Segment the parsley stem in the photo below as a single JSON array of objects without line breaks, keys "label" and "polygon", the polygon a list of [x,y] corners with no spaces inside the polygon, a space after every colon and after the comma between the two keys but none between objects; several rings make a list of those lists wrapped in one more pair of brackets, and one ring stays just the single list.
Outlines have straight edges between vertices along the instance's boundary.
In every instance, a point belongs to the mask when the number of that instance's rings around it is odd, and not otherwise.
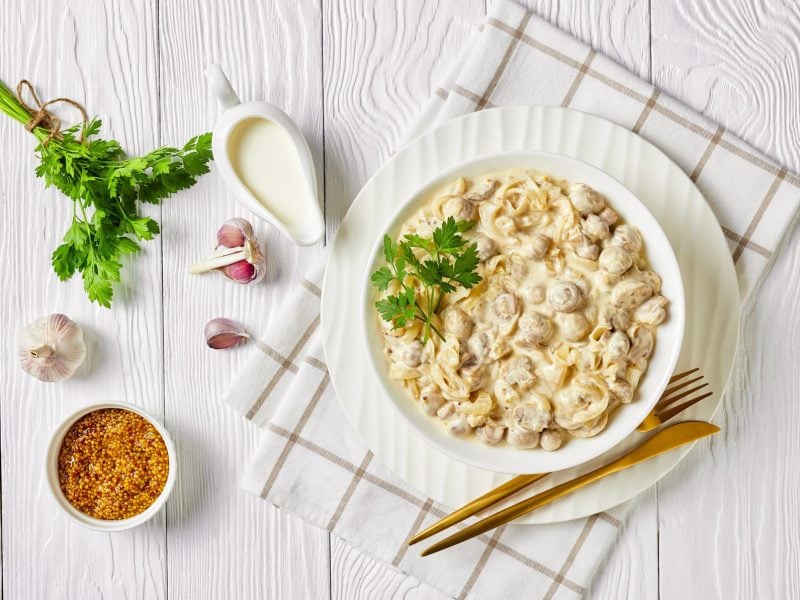
[{"label": "parsley stem", "polygon": [[438,336],[442,341],[446,341],[445,337],[431,322],[430,326],[431,328]]}]

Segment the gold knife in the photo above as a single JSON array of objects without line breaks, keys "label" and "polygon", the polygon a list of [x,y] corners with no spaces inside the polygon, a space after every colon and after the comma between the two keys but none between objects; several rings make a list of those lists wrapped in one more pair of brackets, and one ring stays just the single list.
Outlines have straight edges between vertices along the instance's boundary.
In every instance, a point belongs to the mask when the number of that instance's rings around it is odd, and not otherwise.
[{"label": "gold knife", "polygon": [[503,484],[470,502],[461,508],[449,514],[426,529],[418,533],[408,541],[408,546],[413,545],[446,529],[525,488],[549,474],[548,472],[539,474],[518,475]]},{"label": "gold knife", "polygon": [[685,444],[711,435],[721,430],[710,422],[688,421],[665,428],[622,457],[604,466],[513,505],[469,526],[423,550],[420,555],[426,556],[457,544],[514,520],[580,488],[613,473],[620,471]]}]

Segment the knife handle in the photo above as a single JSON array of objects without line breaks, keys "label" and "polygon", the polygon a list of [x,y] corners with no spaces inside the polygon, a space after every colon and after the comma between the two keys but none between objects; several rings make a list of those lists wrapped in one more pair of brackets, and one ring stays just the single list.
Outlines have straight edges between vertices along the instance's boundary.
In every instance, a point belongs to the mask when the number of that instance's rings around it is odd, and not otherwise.
[{"label": "knife handle", "polygon": [[467,518],[476,514],[484,509],[497,503],[518,492],[544,477],[549,473],[518,475],[500,486],[490,491],[444,517],[426,529],[418,533],[408,541],[408,545],[413,545],[438,533]]},{"label": "knife handle", "polygon": [[669,427],[659,432],[630,452],[610,463],[583,475],[563,483],[525,500],[519,502],[465,528],[425,549],[420,555],[426,556],[472,538],[516,519],[601,478],[685,444],[718,432],[719,428],[709,423],[693,422],[684,422]]}]

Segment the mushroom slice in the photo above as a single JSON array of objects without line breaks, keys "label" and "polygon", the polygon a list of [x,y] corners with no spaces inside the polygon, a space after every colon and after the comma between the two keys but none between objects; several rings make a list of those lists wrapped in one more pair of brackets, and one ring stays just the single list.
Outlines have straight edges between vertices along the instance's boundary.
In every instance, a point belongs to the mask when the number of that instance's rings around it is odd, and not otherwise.
[{"label": "mushroom slice", "polygon": [[608,223],[609,226],[613,225],[617,222],[619,218],[617,214],[611,207],[607,206],[598,213],[598,216]]},{"label": "mushroom slice", "polygon": [[490,424],[486,424],[476,429],[476,435],[482,442],[488,445],[495,445],[502,441],[506,432],[506,427]]},{"label": "mushroom slice", "polygon": [[560,331],[562,335],[567,341],[576,342],[584,338],[589,331],[590,326],[586,318],[580,313],[558,313],[555,318]]},{"label": "mushroom slice", "polygon": [[611,292],[610,299],[613,306],[627,310],[631,310],[639,306],[652,295],[653,291],[647,283],[641,281],[625,280],[617,284]]},{"label": "mushroom slice", "polygon": [[459,369],[459,373],[465,382],[469,387],[471,392],[472,391],[476,390],[482,386],[485,380],[486,370],[477,360],[474,356],[470,354],[466,358]]},{"label": "mushroom slice", "polygon": [[618,379],[609,385],[609,392],[623,404],[627,404],[631,402],[633,398],[633,387],[629,382],[622,379]]},{"label": "mushroom slice", "polygon": [[582,258],[589,260],[597,260],[600,253],[600,248],[598,244],[594,242],[587,236],[583,235],[577,245],[575,249],[576,254]]},{"label": "mushroom slice", "polygon": [[634,320],[642,324],[652,326],[658,325],[665,319],[666,315],[665,308],[669,301],[664,297],[659,295],[648,299],[637,308],[634,313]]},{"label": "mushroom slice", "polygon": [[472,429],[465,416],[459,416],[448,422],[448,430],[452,436],[462,437],[468,434]]},{"label": "mushroom slice", "polygon": [[477,213],[477,207],[475,203],[464,197],[453,197],[444,202],[442,209],[443,214],[447,217],[453,217],[458,220],[469,221],[475,220]]},{"label": "mushroom slice", "polygon": [[552,418],[552,410],[549,401],[543,396],[535,392],[525,395],[525,402],[516,405],[512,411],[511,418],[516,427],[524,430],[540,432],[549,424]]},{"label": "mushroom slice", "polygon": [[550,238],[537,232],[522,244],[521,253],[526,257],[536,260],[540,260],[545,256],[550,245]]},{"label": "mushroom slice", "polygon": [[398,343],[396,347],[391,354],[393,361],[400,363],[407,367],[412,368],[419,366],[421,361],[422,351],[422,344],[417,340],[409,342],[404,342]]},{"label": "mushroom slice", "polygon": [[590,214],[597,214],[604,208],[605,202],[602,196],[596,191],[587,185],[582,183],[575,183],[569,186],[569,199],[577,211],[583,216]]},{"label": "mushroom slice", "polygon": [[498,320],[501,324],[507,327],[513,325],[519,315],[520,304],[514,293],[510,292],[503,292],[496,297],[492,303],[492,309]]},{"label": "mushroom slice", "polygon": [[582,231],[587,237],[596,242],[600,242],[610,238],[611,235],[608,222],[600,216],[594,214],[590,214],[583,220]]},{"label": "mushroom slice", "polygon": [[633,257],[631,253],[623,247],[617,246],[608,246],[599,254],[598,264],[600,268],[609,273],[616,275],[621,275],[633,266]]},{"label": "mushroom slice", "polygon": [[648,270],[641,273],[641,279],[648,284],[651,288],[654,294],[658,294],[661,290],[661,279],[659,275],[652,271]]},{"label": "mushroom slice", "polygon": [[552,336],[553,328],[551,321],[540,313],[534,311],[524,314],[520,319],[518,325],[518,330],[515,339],[520,345],[532,347],[544,344]]},{"label": "mushroom slice", "polygon": [[557,281],[549,287],[547,294],[548,303],[556,310],[562,312],[572,312],[578,307],[582,299],[582,295],[578,286],[574,283],[570,281]]},{"label": "mushroom slice", "polygon": [[610,361],[621,361],[626,357],[630,349],[630,340],[624,332],[620,331],[615,331],[609,338],[606,345],[606,355]]},{"label": "mushroom slice", "polygon": [[507,364],[504,370],[504,378],[506,382],[513,385],[517,385],[521,389],[527,389],[532,386],[535,380],[535,376],[533,373],[533,366],[530,360],[527,356],[520,356],[511,359]]},{"label": "mushroom slice", "polygon": [[484,364],[492,360],[497,360],[508,353],[510,349],[505,343],[504,339],[499,337],[495,329],[492,330],[475,333],[470,337],[467,343],[467,347],[479,363]]},{"label": "mushroom slice", "polygon": [[493,179],[489,179],[483,183],[472,188],[464,197],[468,200],[474,203],[486,201],[492,196],[499,185],[499,181]]},{"label": "mushroom slice", "polygon": [[479,234],[476,238],[475,242],[477,246],[478,254],[479,261],[485,261],[498,254],[496,243],[492,239],[485,235]]},{"label": "mushroom slice", "polygon": [[630,362],[636,362],[643,358],[647,359],[653,351],[654,341],[652,334],[649,329],[638,325],[634,325],[627,331],[632,343],[628,358]]},{"label": "mushroom slice", "polygon": [[507,435],[507,442],[512,446],[521,449],[530,449],[535,448],[538,444],[540,439],[540,435],[538,432],[525,430],[516,428],[509,428]]},{"label": "mushroom slice", "polygon": [[616,227],[609,243],[621,247],[636,255],[642,249],[643,243],[641,235],[635,227],[623,223]]},{"label": "mushroom slice", "polygon": [[549,451],[557,450],[561,445],[563,440],[561,432],[557,429],[547,429],[540,433],[540,439],[539,439],[542,449]]},{"label": "mushroom slice", "polygon": [[632,323],[631,316],[628,310],[612,306],[608,306],[602,309],[600,315],[600,321],[601,323],[610,325],[614,330],[620,331],[624,331],[628,329]]},{"label": "mushroom slice", "polygon": [[445,332],[453,334],[460,340],[464,340],[468,339],[472,332],[473,326],[473,322],[466,312],[455,306],[451,306],[444,311],[443,317],[443,321]]}]

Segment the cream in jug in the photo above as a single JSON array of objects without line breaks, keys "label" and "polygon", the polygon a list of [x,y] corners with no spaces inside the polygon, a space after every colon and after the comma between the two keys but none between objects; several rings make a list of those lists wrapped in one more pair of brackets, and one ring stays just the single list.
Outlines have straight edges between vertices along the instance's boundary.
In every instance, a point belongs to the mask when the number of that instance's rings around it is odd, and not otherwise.
[{"label": "cream in jug", "polygon": [[324,223],[318,202],[316,177],[309,148],[303,136],[288,116],[276,107],[264,102],[240,102],[219,65],[212,65],[205,73],[224,110],[215,129],[212,142],[215,160],[227,184],[245,206],[260,217],[273,224],[299,244],[308,245],[319,241],[324,234]]}]

